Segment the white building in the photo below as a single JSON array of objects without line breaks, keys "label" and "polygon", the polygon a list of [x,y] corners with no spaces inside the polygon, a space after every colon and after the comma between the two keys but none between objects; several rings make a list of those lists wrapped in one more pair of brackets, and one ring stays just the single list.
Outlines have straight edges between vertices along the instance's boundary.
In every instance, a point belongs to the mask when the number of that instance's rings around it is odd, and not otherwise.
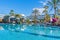
[{"label": "white building", "polygon": [[0,22],[4,21],[3,20],[4,14],[0,14]]}]

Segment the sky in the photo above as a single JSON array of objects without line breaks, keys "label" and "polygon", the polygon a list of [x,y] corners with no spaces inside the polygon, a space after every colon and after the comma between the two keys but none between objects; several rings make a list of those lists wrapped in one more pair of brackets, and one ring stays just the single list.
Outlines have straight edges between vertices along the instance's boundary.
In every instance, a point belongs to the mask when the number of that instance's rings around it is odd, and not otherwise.
[{"label": "sky", "polygon": [[27,16],[31,14],[32,13],[32,9],[35,8],[41,8],[45,5],[46,5],[45,1],[46,3],[46,0],[0,0],[0,14],[9,14],[10,10],[14,10],[15,13],[21,14],[25,14]]}]

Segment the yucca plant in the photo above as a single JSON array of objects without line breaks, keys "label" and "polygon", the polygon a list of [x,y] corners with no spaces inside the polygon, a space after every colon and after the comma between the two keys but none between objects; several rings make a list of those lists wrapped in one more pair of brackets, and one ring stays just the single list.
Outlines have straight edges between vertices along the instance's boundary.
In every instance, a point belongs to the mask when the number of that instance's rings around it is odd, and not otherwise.
[{"label": "yucca plant", "polygon": [[17,18],[21,18],[23,16],[19,14],[15,14],[16,19]]},{"label": "yucca plant", "polygon": [[23,16],[19,14],[15,14],[16,21],[17,23],[21,23],[20,20],[20,18]]},{"label": "yucca plant", "polygon": [[45,21],[48,22],[50,21],[50,15],[49,14],[45,14]]},{"label": "yucca plant", "polygon": [[26,23],[29,24],[30,24],[30,19],[26,19]]}]

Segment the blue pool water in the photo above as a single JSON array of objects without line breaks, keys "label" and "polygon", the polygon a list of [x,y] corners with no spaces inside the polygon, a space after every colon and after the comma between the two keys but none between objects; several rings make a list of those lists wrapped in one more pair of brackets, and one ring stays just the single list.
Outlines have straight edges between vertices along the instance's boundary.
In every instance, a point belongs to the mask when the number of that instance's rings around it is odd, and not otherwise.
[{"label": "blue pool water", "polygon": [[25,25],[13,24],[0,24],[0,40],[60,40],[60,28],[57,26],[50,26],[38,25],[27,25],[23,24]]}]

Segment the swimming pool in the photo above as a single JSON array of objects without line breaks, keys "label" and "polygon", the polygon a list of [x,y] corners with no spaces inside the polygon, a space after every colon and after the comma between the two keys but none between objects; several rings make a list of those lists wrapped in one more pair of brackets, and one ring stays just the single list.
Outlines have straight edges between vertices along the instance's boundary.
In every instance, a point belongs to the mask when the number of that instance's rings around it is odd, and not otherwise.
[{"label": "swimming pool", "polygon": [[[23,25],[19,25],[19,24],[0,24],[0,40],[60,40],[60,28],[56,26],[51,27],[51,26],[45,27],[44,25],[25,25],[24,23]],[[1,29],[1,27],[4,27]],[[2,30],[3,29],[3,30]]]}]

